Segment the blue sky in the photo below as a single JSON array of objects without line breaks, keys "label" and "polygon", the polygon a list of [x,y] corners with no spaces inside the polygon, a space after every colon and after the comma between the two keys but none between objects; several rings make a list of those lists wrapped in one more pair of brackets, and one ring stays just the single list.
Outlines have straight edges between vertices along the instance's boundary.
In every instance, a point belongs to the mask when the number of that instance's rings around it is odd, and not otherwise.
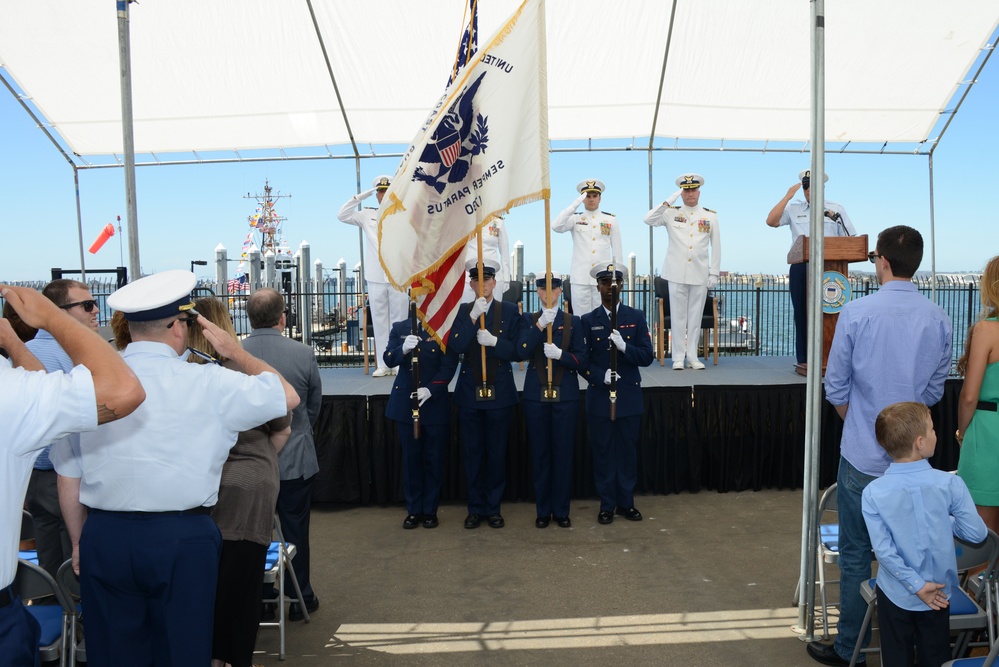
[{"label": "blue sky", "polygon": [[[277,211],[286,218],[285,235],[294,250],[304,239],[328,270],[342,257],[352,268],[360,258],[357,229],[337,222],[336,211],[357,190],[353,160],[313,161],[143,167],[136,170],[141,267],[145,273],[190,266],[190,260],[212,260],[220,242],[236,258],[257,203],[243,196],[262,191],[265,178],[279,192],[293,196],[278,203]],[[5,195],[5,238],[0,280],[46,280],[51,267],[78,268],[79,256],[72,170],[11,95],[0,88],[0,179]],[[766,215],[809,162],[808,153],[666,152],[654,154],[654,202],[658,204],[676,189],[672,180],[683,171],[704,174],[701,204],[719,212],[723,271],[785,273],[790,232],[765,226]],[[989,62],[934,155],[937,271],[978,271],[999,249],[995,231],[997,223],[995,155],[999,154],[999,134],[995,120],[999,102],[999,63]],[[879,230],[895,224],[911,224],[928,238],[930,223],[927,160],[926,156],[827,154],[827,199],[844,204],[859,232],[875,237]],[[636,253],[640,274],[649,268],[649,228],[641,221],[649,207],[647,153],[634,152],[556,153],[551,156],[552,218],[576,197],[575,184],[585,178],[599,178],[607,184],[601,208],[616,215],[622,227],[624,253]],[[82,170],[80,176],[85,246],[89,245],[107,223],[126,216],[123,172],[119,169]],[[544,264],[544,207],[541,201],[515,210],[507,220],[510,242],[524,241],[527,270],[542,271]],[[87,268],[111,268],[120,264],[118,235],[95,256],[87,254]],[[362,190],[378,175],[394,173],[397,158],[362,160]],[[553,269],[567,272],[572,244],[567,234],[553,234]],[[659,271],[666,248],[665,232],[656,229],[652,265]],[[214,276],[213,267],[197,267],[198,276]],[[122,239],[127,266],[127,239]],[[921,269],[930,268],[928,255]]]}]

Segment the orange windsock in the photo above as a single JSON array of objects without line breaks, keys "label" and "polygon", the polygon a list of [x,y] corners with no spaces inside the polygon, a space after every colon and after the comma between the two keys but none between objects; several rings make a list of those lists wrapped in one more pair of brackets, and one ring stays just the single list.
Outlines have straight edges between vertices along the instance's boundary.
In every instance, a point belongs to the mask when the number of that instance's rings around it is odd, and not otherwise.
[{"label": "orange windsock", "polygon": [[106,242],[110,238],[115,234],[114,226],[109,222],[102,230],[89,249],[90,254],[96,254]]}]

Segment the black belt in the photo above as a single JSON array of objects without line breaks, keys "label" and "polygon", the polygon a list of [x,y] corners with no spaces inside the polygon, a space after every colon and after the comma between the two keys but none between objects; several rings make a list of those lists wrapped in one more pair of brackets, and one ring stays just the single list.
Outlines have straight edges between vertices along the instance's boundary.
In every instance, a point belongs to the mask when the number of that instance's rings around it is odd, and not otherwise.
[{"label": "black belt", "polygon": [[209,515],[212,507],[200,506],[194,508],[178,511],[115,511],[92,508],[89,512],[129,518],[144,518],[151,517],[182,516]]},{"label": "black belt", "polygon": [[990,411],[995,412],[999,411],[999,405],[997,405],[997,402],[991,401],[978,401],[976,410]]},{"label": "black belt", "polygon": [[0,608],[4,608],[11,604],[13,597],[11,593],[11,586],[5,587],[7,588],[0,589]]}]

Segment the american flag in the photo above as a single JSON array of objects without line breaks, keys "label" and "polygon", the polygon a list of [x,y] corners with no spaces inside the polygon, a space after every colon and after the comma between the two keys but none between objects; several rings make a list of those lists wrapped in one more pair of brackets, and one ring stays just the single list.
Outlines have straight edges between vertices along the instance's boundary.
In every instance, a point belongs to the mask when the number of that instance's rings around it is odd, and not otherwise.
[{"label": "american flag", "polygon": [[228,292],[230,294],[234,294],[246,291],[247,289],[247,276],[244,274],[229,280],[227,284]]},{"label": "american flag", "polygon": [[477,51],[477,39],[478,35],[477,16],[477,4],[478,0],[469,0],[468,5],[467,21],[460,41],[455,63],[450,74],[446,87],[450,87],[460,71],[471,59]]}]

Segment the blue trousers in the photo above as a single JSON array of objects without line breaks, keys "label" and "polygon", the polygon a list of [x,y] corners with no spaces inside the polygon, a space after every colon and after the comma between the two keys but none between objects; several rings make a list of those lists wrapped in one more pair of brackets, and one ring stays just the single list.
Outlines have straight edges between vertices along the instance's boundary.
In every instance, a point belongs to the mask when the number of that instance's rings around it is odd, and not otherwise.
[{"label": "blue trousers", "polygon": [[213,520],[207,515],[178,516],[93,511],[84,525],[80,546],[81,600],[85,610],[88,662],[89,667],[185,667],[210,664],[212,652],[212,631],[221,537]]},{"label": "blue trousers", "polygon": [[397,422],[397,427],[403,452],[403,484],[408,513],[416,515],[437,513],[441,490],[443,456],[450,433],[450,424],[420,424],[420,440],[414,439],[412,422]]},{"label": "blue trousers", "polygon": [[40,663],[40,655],[38,649],[40,634],[40,627],[37,621],[26,609],[19,598],[13,594],[12,587],[8,587],[8,592],[13,600],[7,606],[0,608],[0,664],[11,667],[38,667]]},{"label": "blue trousers", "polygon": [[798,363],[807,363],[807,279],[808,263],[791,264],[789,268],[789,289],[792,306],[795,329],[795,356]]},{"label": "blue trousers", "polygon": [[[310,581],[310,552],[309,539],[313,482],[314,476],[307,479],[301,478],[289,480],[281,480],[277,504],[277,512],[285,541],[296,545],[297,552],[292,562],[303,597],[308,601],[315,596]],[[286,591],[294,591],[290,571],[286,569],[285,580]],[[275,591],[272,596],[277,597]]]},{"label": "blue trousers", "polygon": [[523,404],[528,438],[532,456],[537,517],[551,516],[569,517],[574,446],[579,407],[579,401],[570,401],[551,403],[524,400]]},{"label": "blue trousers", "polygon": [[458,408],[462,449],[468,481],[468,513],[473,514],[491,515],[500,513],[500,506],[505,484],[505,460],[512,407],[495,409]]},{"label": "blue trousers", "polygon": [[[837,480],[837,492],[839,535],[840,598],[841,604],[837,635],[834,645],[837,654],[848,661],[853,652],[867,608],[860,594],[860,588],[863,582],[870,579],[872,570],[871,542],[861,508],[862,492],[876,477],[864,474],[851,465],[846,459],[841,457]],[[869,627],[862,642],[865,647],[870,641],[871,631]]]},{"label": "blue trousers", "polygon": [[619,417],[613,422],[607,417],[587,415],[587,420],[594,460],[594,472],[595,484],[600,500],[600,511],[612,511],[617,507],[624,509],[634,507],[634,490],[637,480],[637,444],[641,419],[641,415]]}]

